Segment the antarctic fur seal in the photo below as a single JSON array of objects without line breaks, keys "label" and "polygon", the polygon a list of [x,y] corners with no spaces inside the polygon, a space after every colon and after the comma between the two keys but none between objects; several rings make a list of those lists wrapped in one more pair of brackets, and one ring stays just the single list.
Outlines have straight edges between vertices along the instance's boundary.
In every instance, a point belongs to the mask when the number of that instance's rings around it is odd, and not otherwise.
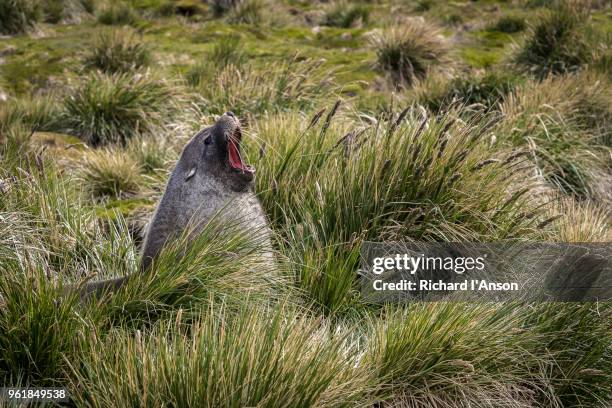
[{"label": "antarctic fur seal", "polygon": [[[270,247],[270,232],[264,212],[253,190],[254,168],[245,164],[242,158],[240,146],[242,135],[240,123],[233,113],[227,112],[217,120],[215,124],[200,131],[185,146],[175,167],[171,174],[163,195],[149,224],[145,238],[140,269],[140,273],[146,273],[167,242],[179,236],[189,227],[191,236],[197,235],[213,217],[218,216],[222,220],[240,220],[241,228],[258,228],[258,233],[264,241],[264,246]],[[106,291],[118,289],[126,280],[132,278],[134,274],[126,277],[87,283],[81,290],[82,295],[100,294]]]}]

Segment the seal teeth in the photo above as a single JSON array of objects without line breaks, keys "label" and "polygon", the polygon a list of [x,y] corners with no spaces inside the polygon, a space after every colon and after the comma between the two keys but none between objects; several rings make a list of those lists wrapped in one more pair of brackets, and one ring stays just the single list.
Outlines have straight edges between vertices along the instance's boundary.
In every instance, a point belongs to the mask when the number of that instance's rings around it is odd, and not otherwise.
[{"label": "seal teeth", "polygon": [[240,127],[236,127],[235,129],[230,136],[235,142],[240,143],[242,136],[242,135]]}]

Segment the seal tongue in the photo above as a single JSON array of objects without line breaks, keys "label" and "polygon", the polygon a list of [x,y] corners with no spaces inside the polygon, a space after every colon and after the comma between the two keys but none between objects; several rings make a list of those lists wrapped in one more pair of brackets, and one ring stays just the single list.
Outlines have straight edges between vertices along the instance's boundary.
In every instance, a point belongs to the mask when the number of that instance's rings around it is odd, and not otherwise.
[{"label": "seal tongue", "polygon": [[241,134],[239,128],[235,133],[235,134],[228,138],[228,155],[229,163],[232,168],[251,173],[253,172],[253,169],[243,163],[240,153],[240,149],[239,142],[240,144]]},{"label": "seal tongue", "polygon": [[229,145],[229,159],[230,165],[234,168],[242,170],[247,170],[246,166],[243,163],[237,146],[234,140],[230,139],[228,143]]}]

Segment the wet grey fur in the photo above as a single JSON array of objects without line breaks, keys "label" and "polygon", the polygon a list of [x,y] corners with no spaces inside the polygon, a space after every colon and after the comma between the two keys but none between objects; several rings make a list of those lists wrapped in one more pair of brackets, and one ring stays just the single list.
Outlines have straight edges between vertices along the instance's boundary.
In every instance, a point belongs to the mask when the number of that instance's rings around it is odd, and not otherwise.
[{"label": "wet grey fur", "polygon": [[[239,122],[229,113],[224,115],[211,127],[205,129],[196,134],[185,147],[175,168],[172,172],[161,200],[149,225],[144,243],[140,273],[146,273],[167,242],[179,236],[188,228],[192,228],[192,235],[196,236],[213,216],[217,216],[222,221],[238,221],[243,228],[256,228],[263,241],[264,247],[270,248],[270,234],[265,215],[258,200],[253,191],[253,174],[232,168],[228,163],[227,140],[239,127]],[[103,281],[89,283],[82,290],[83,295],[98,294],[118,289],[126,279],[131,279],[134,275],[126,277]]]}]

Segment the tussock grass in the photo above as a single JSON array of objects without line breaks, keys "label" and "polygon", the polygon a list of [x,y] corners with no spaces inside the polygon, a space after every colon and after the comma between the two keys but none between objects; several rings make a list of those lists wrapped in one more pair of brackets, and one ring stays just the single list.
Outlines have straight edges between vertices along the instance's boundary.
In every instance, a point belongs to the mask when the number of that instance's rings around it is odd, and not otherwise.
[{"label": "tussock grass", "polygon": [[[117,268],[120,263],[133,261],[134,257],[125,238],[120,235],[126,231],[111,230],[110,239],[97,223],[93,212],[84,205],[78,186],[74,179],[60,176],[58,170],[51,166],[49,162],[39,155],[25,156],[20,164],[21,171],[17,171],[11,180],[7,195],[3,193],[0,210],[13,215],[16,225],[26,225],[30,233],[19,238],[11,238],[7,241],[24,242],[24,247],[30,246],[29,256],[33,266],[41,266],[37,270],[44,271],[47,279],[54,281],[61,276],[70,279],[89,273],[95,274],[102,270]],[[6,248],[16,252],[11,257],[23,262],[25,258],[19,254],[19,246]],[[23,151],[15,151],[14,154],[23,154]],[[5,179],[8,174],[1,174]]]},{"label": "tussock grass", "polygon": [[136,11],[126,2],[113,0],[104,7],[99,10],[97,18],[98,22],[105,25],[131,25],[135,23],[138,17]]},{"label": "tussock grass", "polygon": [[561,200],[552,213],[562,216],[555,225],[557,230],[557,235],[561,242],[610,242],[612,239],[612,214],[608,205],[600,203],[590,202],[581,202],[570,197]]},{"label": "tussock grass", "polygon": [[244,231],[240,229],[241,222],[237,221],[228,228],[222,228],[218,219],[212,219],[195,240],[187,238],[189,231],[169,244],[155,261],[150,272],[144,275],[136,270],[122,270],[121,277],[134,272],[135,279],[129,279],[124,287],[116,293],[104,295],[92,303],[101,311],[106,323],[110,325],[126,325],[134,327],[164,319],[179,311],[189,320],[197,319],[201,314],[201,307],[213,303],[226,303],[231,310],[248,304],[254,307],[285,298],[293,290],[286,283],[283,273],[270,263],[270,258],[261,255],[266,243],[262,241],[257,230]]},{"label": "tussock grass", "polygon": [[[86,331],[91,329],[71,308],[76,303],[73,297],[58,304],[56,300],[59,292],[50,285],[42,264],[36,264],[36,253],[28,259],[10,258],[4,256],[0,270],[3,274],[0,278],[0,302],[2,306],[0,313],[0,348],[2,355],[0,362],[0,381],[4,384],[14,384],[22,379],[40,386],[51,386],[59,384],[64,377],[63,371],[66,367],[65,357],[74,351],[75,341],[82,340]],[[26,228],[17,221],[11,218],[11,225],[4,222],[0,229],[4,229],[2,237],[14,237],[27,233],[31,228]],[[0,245],[5,249],[9,242],[3,241]],[[28,252],[33,250],[28,245]]]},{"label": "tussock grass", "polygon": [[128,155],[134,158],[146,174],[155,174],[161,170],[169,170],[173,157],[172,147],[167,143],[165,139],[152,137],[132,139],[127,145]]},{"label": "tussock grass", "polygon": [[212,81],[215,73],[217,73],[229,65],[240,68],[246,62],[247,56],[243,45],[239,37],[235,36],[227,36],[216,43],[204,61],[196,63],[186,74],[186,79],[189,85],[196,87],[199,86],[205,87],[208,81]]},{"label": "tussock grass", "polygon": [[42,9],[40,3],[36,0],[3,0],[0,4],[0,34],[18,34],[26,32],[34,27],[34,26],[42,17]]},{"label": "tussock grass", "polygon": [[55,24],[55,23],[59,23],[62,19],[64,15],[64,6],[65,8],[64,0],[50,0],[45,2],[43,11],[44,13],[44,20],[47,22]]},{"label": "tussock grass", "polygon": [[612,341],[610,334],[612,311],[610,302],[596,303],[575,303],[565,304],[545,303],[536,307],[527,320],[526,325],[534,335],[540,336],[539,348],[533,351],[548,354],[553,358],[546,363],[546,383],[553,388],[549,400],[557,401],[561,406],[591,406],[606,405],[611,388],[612,370],[610,345]]},{"label": "tussock grass", "polygon": [[176,109],[176,93],[164,83],[149,76],[141,75],[117,74],[109,76],[100,74],[92,74],[80,87],[76,89],[64,100],[65,118],[63,124],[67,132],[80,137],[87,143],[93,146],[104,145],[114,143],[125,143],[134,136],[151,133],[159,129]]},{"label": "tussock grass", "polygon": [[592,35],[587,24],[587,14],[585,10],[574,2],[558,2],[553,9],[545,10],[539,20],[533,25],[529,27],[525,43],[517,52],[514,59],[517,64],[522,66],[539,78],[543,78],[550,74],[573,72],[592,61],[594,53],[592,49],[590,36]]},{"label": "tussock grass", "polygon": [[[264,170],[258,180],[263,201],[270,210],[273,222],[288,220],[307,223],[309,215],[314,220],[320,220],[321,236],[336,237],[345,242],[352,236],[368,231],[367,238],[378,239],[384,237],[402,236],[428,240],[446,239],[475,240],[500,238],[506,235],[529,234],[529,229],[514,223],[512,210],[506,206],[503,213],[497,213],[495,225],[482,222],[490,217],[478,215],[478,211],[490,211],[506,202],[513,185],[504,167],[517,164],[496,162],[481,165],[484,158],[497,154],[489,150],[488,131],[494,122],[490,118],[477,117],[468,122],[457,119],[455,111],[444,118],[424,118],[415,110],[406,109],[401,116],[375,127],[329,123],[321,117],[320,126],[303,131],[304,121],[294,114],[261,122],[256,131],[260,142],[274,148],[261,159]],[[477,189],[480,195],[476,201],[468,192]],[[517,208],[525,204],[518,200],[507,204]],[[505,221],[513,224],[512,231],[503,226]],[[291,182],[292,188],[283,188],[286,184]],[[439,220],[433,212],[441,214]],[[456,222],[446,224],[451,218]],[[428,214],[428,208],[436,210]],[[309,211],[299,210],[305,206]]]},{"label": "tussock grass", "polygon": [[86,153],[81,163],[80,177],[87,190],[89,190],[94,197],[124,197],[137,193],[144,181],[141,174],[142,170],[136,160],[123,151],[118,149],[107,149]]},{"label": "tussock grass", "polygon": [[60,121],[61,109],[58,105],[55,97],[51,96],[27,97],[11,100],[5,103],[0,104],[0,131],[5,131],[14,125],[20,124],[32,129],[44,131],[53,131],[60,127]]},{"label": "tussock grass", "polygon": [[413,19],[404,25],[391,27],[376,35],[372,39],[372,47],[376,53],[379,68],[385,72],[389,73],[395,82],[411,85],[417,81],[425,78],[430,69],[444,63],[449,50],[448,46],[440,30],[428,23]]},{"label": "tussock grass", "polygon": [[40,2],[41,4],[44,20],[46,22],[54,24],[67,21],[74,22],[78,22],[85,13],[92,13],[95,8],[95,0],[48,0]]},{"label": "tussock grass", "polygon": [[367,24],[369,20],[370,10],[368,6],[363,4],[352,4],[345,1],[334,1],[329,6],[326,12],[323,24],[328,26],[345,28],[361,26]]},{"label": "tussock grass", "polygon": [[[486,307],[456,303],[441,304],[418,304],[404,310],[391,311],[385,318],[371,321],[373,333],[365,359],[369,365],[377,368],[376,376],[388,386],[389,400],[408,406],[469,406],[473,404],[480,406],[529,406],[537,401],[532,390],[541,385],[531,383],[533,375],[529,367],[523,366],[522,349],[529,344],[529,336],[517,335],[508,330],[520,327],[525,314],[510,307]],[[490,347],[474,348],[475,344],[486,344]]]},{"label": "tussock grass", "polygon": [[566,76],[562,78],[550,78],[538,84],[531,82],[519,87],[511,99],[504,104],[504,112],[507,116],[508,121],[514,120],[522,126],[521,115],[530,114],[536,114],[546,109],[557,112],[557,114],[551,113],[546,116],[556,116],[561,117],[568,127],[568,131],[588,130],[594,138],[593,141],[607,146],[612,146],[610,142],[610,121],[612,117],[612,111],[607,103],[611,93],[609,79],[604,75],[592,72],[584,72],[579,74]]},{"label": "tussock grass", "polygon": [[231,64],[237,66],[239,66],[245,62],[246,58],[246,54],[244,46],[241,42],[240,37],[232,36],[226,36],[214,45],[209,55],[210,60],[217,68],[221,68]]},{"label": "tussock grass", "polygon": [[[597,317],[598,313],[595,307],[589,304],[577,305],[541,304],[530,310],[513,304],[499,305],[469,305],[458,303],[418,304],[403,310],[392,310],[384,318],[372,321],[373,334],[364,360],[377,369],[376,376],[388,387],[382,389],[391,402],[411,406],[479,406],[488,407],[511,406],[533,406],[545,401],[564,406],[580,401],[588,405],[603,401],[606,391],[588,386],[588,380],[605,385],[606,355],[605,344],[609,344],[609,336],[604,334],[609,324]],[[564,376],[580,377],[578,367],[594,367],[591,371],[602,373],[598,376],[585,376],[587,370],[583,370],[583,380],[565,381]],[[602,315],[610,315],[609,305],[603,305]],[[575,367],[566,357],[570,355],[576,355]],[[574,329],[578,331],[577,335],[562,336]],[[568,342],[554,340],[557,336],[561,336]],[[591,334],[585,328],[593,323]],[[587,352],[592,346],[593,354]],[[597,339],[596,332],[603,336]]]},{"label": "tussock grass", "polygon": [[503,102],[500,109],[504,117],[499,126],[499,134],[501,138],[514,144],[526,146],[533,156],[535,162],[544,176],[563,191],[582,197],[589,197],[601,199],[608,197],[607,189],[599,183],[607,178],[610,143],[610,119],[612,115],[609,107],[610,89],[608,79],[602,75],[585,72],[578,75],[561,78],[550,78],[539,84],[527,83],[520,87]]},{"label": "tussock grass", "polygon": [[[89,391],[78,398],[81,405],[114,406],[118,404],[129,404],[135,394],[142,395],[145,400],[162,398],[169,403],[178,406],[285,406],[304,407],[321,405],[330,406],[343,406],[357,401],[367,389],[367,378],[354,367],[354,355],[344,341],[350,334],[346,329],[336,335],[322,322],[285,307],[274,309],[243,308],[236,314],[228,313],[221,305],[202,312],[202,317],[187,329],[179,321],[160,324],[150,332],[122,333],[109,337],[105,353],[101,358],[85,359],[76,373],[74,387],[84,387]],[[111,351],[115,344],[120,344],[120,350]]]},{"label": "tussock grass", "polygon": [[41,4],[44,21],[48,23],[55,24],[62,22],[79,22],[82,16],[86,13],[93,13],[96,4],[94,0],[48,0],[46,1],[40,1]]},{"label": "tussock grass", "polygon": [[118,30],[102,31],[95,40],[92,48],[85,60],[85,65],[89,67],[98,69],[104,72],[109,73],[127,72],[131,70],[146,67],[151,63],[151,53],[147,45],[133,30],[127,29],[116,29]]},{"label": "tussock grass", "polygon": [[[39,157],[35,160],[23,160],[20,164],[21,171],[11,178],[10,187],[0,197],[0,251],[2,258],[0,265],[0,347],[2,351],[0,362],[0,381],[4,384],[26,383],[31,385],[50,386],[65,383],[66,362],[74,358],[74,353],[86,352],[89,346],[90,336],[96,334],[95,313],[76,309],[77,299],[73,296],[62,296],[61,281],[97,271],[116,268],[123,262],[130,263],[130,246],[125,243],[125,233],[106,233],[96,224],[92,213],[81,204],[73,181],[60,176],[51,163]],[[7,180],[4,167],[0,172],[0,178]],[[22,150],[12,154],[24,154]]]},{"label": "tussock grass", "polygon": [[233,5],[227,14],[227,21],[232,24],[245,24],[258,25],[264,23],[267,18],[266,12],[268,7],[272,7],[264,0],[239,0]]},{"label": "tussock grass", "polygon": [[267,66],[265,70],[258,69],[252,64],[246,64],[240,67],[228,65],[211,78],[204,81],[200,80],[199,84],[195,89],[203,99],[198,105],[203,112],[214,114],[230,110],[239,115],[249,114],[256,115],[266,112],[272,112],[285,111],[289,109],[306,109],[311,107],[324,96],[328,95],[334,91],[331,75],[327,74],[320,74],[320,62],[308,60],[300,61],[294,60],[287,63],[279,63]]},{"label": "tussock grass", "polygon": [[26,162],[33,156],[28,147],[33,133],[32,129],[19,123],[0,129],[0,155],[2,162],[0,181],[0,192],[4,193],[13,188],[13,183],[10,182],[11,176]]},{"label": "tussock grass", "polygon": [[536,237],[537,211],[530,203],[528,184],[520,170],[521,163],[512,159],[510,154],[500,154],[489,150],[489,130],[493,122],[482,117],[466,123],[456,119],[456,111],[445,118],[422,118],[415,112],[406,111],[391,122],[368,127],[332,124],[333,109],[327,118],[319,116],[321,126],[304,130],[305,120],[296,115],[269,118],[258,122],[257,134],[260,144],[271,147],[261,158],[257,190],[274,226],[283,232],[300,284],[324,310],[335,311],[350,309],[355,301],[355,276],[352,271],[358,258],[358,246],[364,240],[380,241],[398,239],[434,241],[486,241],[517,237]]}]

